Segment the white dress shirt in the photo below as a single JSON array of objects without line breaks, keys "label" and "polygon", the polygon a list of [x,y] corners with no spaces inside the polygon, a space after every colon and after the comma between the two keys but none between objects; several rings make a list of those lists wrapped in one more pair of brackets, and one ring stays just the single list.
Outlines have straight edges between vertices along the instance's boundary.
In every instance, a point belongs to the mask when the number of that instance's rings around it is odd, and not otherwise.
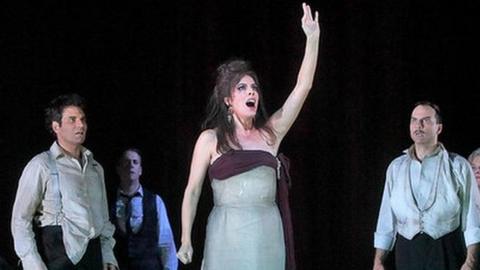
[{"label": "white dress shirt", "polygon": [[59,176],[59,193],[54,180],[50,166],[50,158],[48,152],[44,152],[34,157],[26,166],[19,181],[16,197],[13,208],[11,227],[14,240],[15,251],[20,258],[24,269],[47,269],[38,252],[34,234],[31,226],[38,226],[61,225],[63,234],[63,240],[67,255],[74,265],[78,263],[85,253],[89,240],[100,236],[103,262],[117,265],[113,252],[114,241],[113,237],[114,227],[109,219],[103,169],[100,164],[93,159],[93,155],[88,149],[81,147],[82,165],[77,159],[65,154],[55,141],[50,148],[51,157],[55,160]]}]

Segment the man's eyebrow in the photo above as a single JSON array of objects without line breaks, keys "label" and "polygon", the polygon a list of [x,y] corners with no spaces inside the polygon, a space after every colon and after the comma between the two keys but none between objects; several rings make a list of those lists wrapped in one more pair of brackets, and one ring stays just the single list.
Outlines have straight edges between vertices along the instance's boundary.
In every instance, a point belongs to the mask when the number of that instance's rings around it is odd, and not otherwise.
[{"label": "man's eyebrow", "polygon": [[[420,118],[420,120],[430,118],[432,118],[432,116],[425,116],[427,117]],[[413,116],[411,116],[411,119],[419,119]]]}]

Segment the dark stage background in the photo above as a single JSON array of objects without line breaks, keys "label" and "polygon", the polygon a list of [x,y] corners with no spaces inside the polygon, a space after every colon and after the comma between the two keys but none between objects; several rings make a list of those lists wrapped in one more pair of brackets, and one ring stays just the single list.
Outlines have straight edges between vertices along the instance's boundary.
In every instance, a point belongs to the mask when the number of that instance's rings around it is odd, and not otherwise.
[{"label": "dark stage background", "polygon": [[[3,3],[0,9],[0,196],[0,253],[11,262],[15,260],[9,225],[13,200],[21,171],[33,155],[48,148],[52,140],[43,127],[43,108],[52,97],[65,92],[78,92],[88,99],[89,131],[85,145],[93,151],[106,170],[108,188],[115,184],[116,178],[112,170],[116,151],[127,144],[137,146],[144,151],[144,184],[162,196],[167,205],[178,246],[180,238],[180,207],[189,168],[190,158],[213,84],[213,73],[217,65],[232,56],[249,59],[260,76],[268,111],[272,113],[281,105],[294,85],[306,41],[300,27],[301,7],[299,1],[175,1],[170,3],[151,0],[125,4],[114,1],[76,4],[69,1],[48,1],[44,3]],[[445,121],[441,140],[449,150],[465,155],[480,145],[477,133],[479,121],[479,47],[478,36],[479,16],[473,0],[458,1],[408,0],[357,1],[320,0],[309,3],[319,11],[322,31],[319,63],[314,86],[297,121],[284,140],[281,151],[291,158],[293,182],[291,197],[299,269],[371,269],[373,235],[382,192],[386,165],[410,144],[408,132],[409,115],[415,101],[426,99],[439,103],[443,110]],[[206,219],[212,203],[210,188],[206,180],[194,228],[195,261],[184,269],[198,269],[201,260]]]}]

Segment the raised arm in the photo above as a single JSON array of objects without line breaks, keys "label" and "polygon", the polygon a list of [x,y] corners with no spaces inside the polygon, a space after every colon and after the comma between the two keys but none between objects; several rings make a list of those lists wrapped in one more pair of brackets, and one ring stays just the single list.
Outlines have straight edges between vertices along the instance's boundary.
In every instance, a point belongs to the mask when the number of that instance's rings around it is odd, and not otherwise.
[{"label": "raised arm", "polygon": [[182,207],[181,219],[182,227],[181,246],[177,254],[177,256],[183,264],[189,264],[192,260],[193,250],[191,240],[191,233],[198,203],[207,169],[209,165],[212,156],[212,152],[216,147],[216,135],[214,130],[206,130],[201,133],[196,143],[192,159],[187,187],[185,189]]},{"label": "raised arm", "polygon": [[273,114],[268,123],[273,127],[280,140],[282,139],[290,128],[297,117],[310,90],[312,86],[317,63],[320,32],[318,17],[318,12],[315,12],[315,17],[314,19],[309,5],[302,3],[303,8],[302,27],[306,37],[306,43],[304,56],[297,78],[297,82],[293,90],[281,108]]}]

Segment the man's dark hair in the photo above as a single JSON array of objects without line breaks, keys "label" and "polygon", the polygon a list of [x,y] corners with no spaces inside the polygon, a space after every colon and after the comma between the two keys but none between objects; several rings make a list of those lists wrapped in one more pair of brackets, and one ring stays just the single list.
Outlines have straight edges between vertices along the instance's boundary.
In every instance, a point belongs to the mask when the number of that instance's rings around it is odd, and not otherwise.
[{"label": "man's dark hair", "polygon": [[70,93],[72,94],[67,94],[61,95],[57,97],[50,101],[49,105],[45,108],[45,127],[51,134],[55,135],[55,134],[51,126],[52,122],[58,122],[61,126],[61,121],[63,112],[65,108],[69,106],[73,106],[81,108],[85,113],[86,106],[84,98],[79,95],[75,93]]},{"label": "man's dark hair", "polygon": [[126,148],[119,153],[117,160],[117,167],[119,164],[120,166],[125,154],[125,153],[129,151],[134,152],[140,157],[140,162],[142,162],[142,153],[140,149],[135,147],[129,147],[127,148]]},{"label": "man's dark hair", "polygon": [[420,101],[415,103],[414,108],[418,106],[428,106],[435,110],[435,117],[437,121],[437,124],[442,124],[442,122],[443,122],[441,113],[440,108],[438,105],[430,101]]}]

